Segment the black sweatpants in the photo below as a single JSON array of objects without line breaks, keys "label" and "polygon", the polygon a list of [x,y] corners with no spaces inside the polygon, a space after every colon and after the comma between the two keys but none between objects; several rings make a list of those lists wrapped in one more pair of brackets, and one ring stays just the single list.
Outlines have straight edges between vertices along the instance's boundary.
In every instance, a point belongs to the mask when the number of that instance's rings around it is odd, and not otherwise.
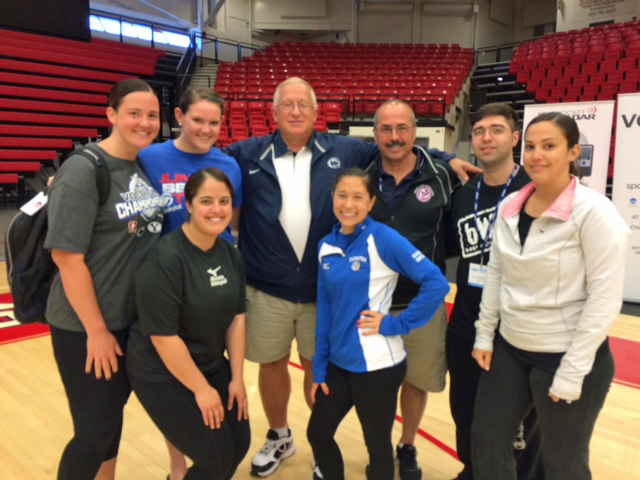
[{"label": "black sweatpants", "polygon": [[[471,455],[471,433],[476,396],[481,373],[481,369],[476,361],[471,355],[473,348],[473,342],[453,335],[448,331],[446,338],[446,350],[447,360],[450,376],[450,407],[456,427],[456,446],[459,459],[465,466],[458,478],[462,480],[474,480]],[[520,441],[518,446],[525,447],[513,450],[517,467],[517,479],[522,480],[541,480],[545,479],[541,456],[541,435],[537,423],[536,412],[533,408],[523,421],[523,434],[524,446]]]},{"label": "black sweatpants", "polygon": [[589,444],[598,415],[603,405],[614,375],[614,361],[606,340],[597,351],[591,372],[585,376],[580,399],[569,404],[564,401],[554,402],[547,396],[555,374],[516,354],[498,334],[495,340],[490,372],[483,371],[478,390],[472,430],[472,452],[474,473],[476,480],[516,480],[516,466],[512,451],[514,432],[524,414],[534,406],[538,416],[538,423],[542,437],[542,456],[546,480],[591,480],[589,465]]},{"label": "black sweatpants", "polygon": [[[57,480],[93,480],[102,463],[117,456],[122,429],[124,407],[131,392],[131,388],[126,374],[124,357],[118,357],[118,372],[109,380],[97,380],[93,371],[89,374],[84,373],[87,355],[87,335],[83,332],[72,332],[50,326],[54,354],[68,400],[74,428],[74,436],[65,448],[60,463]],[[129,329],[112,332],[124,353],[129,335]]]},{"label": "black sweatpants", "polygon": [[205,375],[209,384],[217,390],[225,409],[225,417],[219,429],[211,429],[204,424],[201,412],[195,400],[194,394],[176,379],[158,382],[144,381],[132,376],[131,383],[136,395],[155,424],[173,445],[192,460],[193,464],[185,476],[185,480],[230,480],[250,447],[250,429],[248,420],[237,421],[238,412],[236,401],[232,410],[227,410],[228,394],[228,387],[231,380],[230,364],[226,361],[217,371]]},{"label": "black sweatpants", "polygon": [[367,480],[393,480],[395,474],[394,455],[391,435],[397,404],[397,395],[406,373],[406,360],[396,366],[364,373],[352,373],[329,363],[326,381],[329,391],[328,395],[318,388],[307,432],[316,462],[325,480],[344,480],[344,465],[339,448],[334,439],[335,432],[342,420],[354,405],[361,424],[370,460]]}]

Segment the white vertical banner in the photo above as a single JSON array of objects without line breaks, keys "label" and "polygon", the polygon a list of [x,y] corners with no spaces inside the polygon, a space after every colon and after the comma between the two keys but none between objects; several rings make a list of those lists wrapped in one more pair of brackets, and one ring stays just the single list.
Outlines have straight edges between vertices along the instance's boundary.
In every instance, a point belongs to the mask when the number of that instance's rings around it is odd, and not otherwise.
[{"label": "white vertical banner", "polygon": [[[582,175],[581,183],[605,195],[606,191],[611,136],[614,107],[614,101],[598,101],[594,102],[562,103],[558,104],[537,104],[525,105],[522,135],[524,139],[526,129],[530,121],[542,113],[557,112],[570,116],[577,122],[580,133],[580,144],[582,148],[581,154],[577,161]],[[524,148],[524,140],[522,146],[521,158],[523,158]]]},{"label": "white vertical banner", "polygon": [[630,247],[627,253],[626,272],[624,290],[624,300],[634,302],[640,302],[640,170],[638,152],[638,147],[640,143],[640,93],[618,95],[613,185],[612,201],[631,229]]}]

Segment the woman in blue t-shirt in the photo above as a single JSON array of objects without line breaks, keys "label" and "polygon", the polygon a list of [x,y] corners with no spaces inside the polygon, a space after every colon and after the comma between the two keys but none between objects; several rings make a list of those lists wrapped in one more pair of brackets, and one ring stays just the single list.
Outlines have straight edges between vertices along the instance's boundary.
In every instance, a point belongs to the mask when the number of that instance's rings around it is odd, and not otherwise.
[{"label": "woman in blue t-shirt", "polygon": [[[229,178],[234,189],[233,207],[237,210],[242,206],[242,184],[240,167],[235,160],[214,147],[218,140],[224,114],[225,100],[211,89],[189,87],[182,95],[174,112],[177,121],[181,128],[179,137],[149,146],[138,154],[145,172],[155,188],[165,198],[163,234],[170,232],[182,225],[188,216],[185,201],[184,190],[187,180],[191,174],[201,169],[211,167],[218,168]],[[222,238],[233,243],[230,226],[222,233]]]},{"label": "woman in blue t-shirt", "polygon": [[[337,176],[333,192],[334,213],[340,223],[319,244],[319,263],[315,354],[313,358],[313,381],[312,396],[315,401],[307,433],[317,464],[313,478],[344,479],[343,461],[334,434],[345,415],[355,406],[370,457],[370,465],[367,469],[367,479],[388,480],[394,479],[394,459],[391,433],[396,410],[397,394],[406,372],[406,354],[401,335],[427,323],[442,303],[450,287],[440,270],[407,240],[391,228],[370,219],[368,215],[375,201],[375,193],[369,176],[361,169],[348,169]],[[388,314],[399,273],[420,284],[420,290],[405,311],[396,316]]]}]

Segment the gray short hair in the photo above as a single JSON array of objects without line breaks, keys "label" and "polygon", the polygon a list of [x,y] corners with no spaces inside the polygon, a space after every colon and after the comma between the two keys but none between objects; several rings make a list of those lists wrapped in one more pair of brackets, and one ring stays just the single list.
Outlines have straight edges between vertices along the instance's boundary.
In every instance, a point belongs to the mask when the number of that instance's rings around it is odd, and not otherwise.
[{"label": "gray short hair", "polygon": [[274,93],[273,102],[275,108],[279,103],[279,101],[281,88],[287,85],[295,83],[300,83],[306,86],[309,90],[312,102],[313,108],[317,110],[317,101],[315,93],[311,85],[305,80],[303,78],[294,76],[286,79],[278,85]]},{"label": "gray short hair", "polygon": [[381,109],[389,105],[403,105],[407,107],[410,112],[412,125],[415,127],[417,126],[417,122],[415,114],[413,110],[409,104],[405,101],[398,99],[390,99],[385,101],[379,106],[374,115],[373,119],[373,123],[374,127],[377,127],[378,119],[378,115]]}]

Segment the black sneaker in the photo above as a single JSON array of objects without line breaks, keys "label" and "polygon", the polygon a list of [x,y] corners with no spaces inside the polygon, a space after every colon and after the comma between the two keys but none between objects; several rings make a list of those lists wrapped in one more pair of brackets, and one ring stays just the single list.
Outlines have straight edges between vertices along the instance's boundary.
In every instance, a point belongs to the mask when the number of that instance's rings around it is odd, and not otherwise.
[{"label": "black sneaker", "polygon": [[399,469],[399,474],[400,480],[422,480],[422,472],[420,467],[417,462],[417,451],[414,445],[405,445],[401,447],[397,445],[396,452]]}]

